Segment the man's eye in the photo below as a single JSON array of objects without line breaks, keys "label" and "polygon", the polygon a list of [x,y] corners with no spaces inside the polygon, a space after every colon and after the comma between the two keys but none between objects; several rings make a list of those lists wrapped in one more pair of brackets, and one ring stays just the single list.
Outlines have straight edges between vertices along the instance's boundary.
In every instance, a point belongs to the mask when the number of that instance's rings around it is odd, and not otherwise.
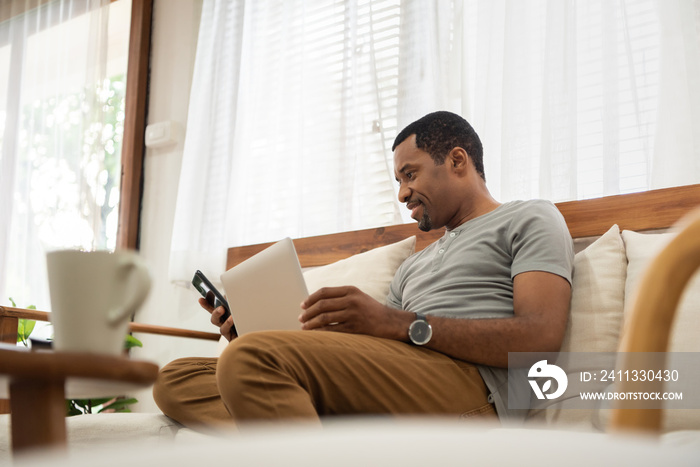
[{"label": "man's eye", "polygon": [[408,172],[406,173],[406,177],[408,180],[412,180],[414,177],[414,172]]}]

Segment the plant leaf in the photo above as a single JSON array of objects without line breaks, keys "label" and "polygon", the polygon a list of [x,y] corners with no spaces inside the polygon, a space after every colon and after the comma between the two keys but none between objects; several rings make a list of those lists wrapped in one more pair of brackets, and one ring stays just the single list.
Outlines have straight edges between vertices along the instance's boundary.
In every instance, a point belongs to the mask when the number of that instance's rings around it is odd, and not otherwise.
[{"label": "plant leaf", "polygon": [[27,320],[23,319],[19,319],[18,321],[17,334],[17,342],[25,342],[24,333],[25,321]]},{"label": "plant leaf", "polygon": [[66,400],[66,416],[72,416],[81,415],[85,413],[80,407],[81,406],[77,405],[75,400]]},{"label": "plant leaf", "polygon": [[36,322],[34,320],[22,319],[18,319],[18,327],[17,342],[21,342],[27,345],[27,341],[35,326]]},{"label": "plant leaf", "polygon": [[36,321],[32,320],[24,319],[21,320],[24,321],[23,330],[23,336],[25,340],[28,339],[34,328],[36,324]]},{"label": "plant leaf", "polygon": [[[36,320],[20,319],[18,320],[17,335],[17,342],[21,342],[27,347],[27,341],[34,328],[36,324]],[[8,298],[13,307],[17,307],[16,303],[11,297]],[[36,309],[35,305],[31,305],[26,308],[29,309]]]},{"label": "plant leaf", "polygon": [[126,338],[124,345],[124,349],[128,350],[134,347],[143,347],[143,346],[142,342],[133,336],[131,335],[127,335]]}]

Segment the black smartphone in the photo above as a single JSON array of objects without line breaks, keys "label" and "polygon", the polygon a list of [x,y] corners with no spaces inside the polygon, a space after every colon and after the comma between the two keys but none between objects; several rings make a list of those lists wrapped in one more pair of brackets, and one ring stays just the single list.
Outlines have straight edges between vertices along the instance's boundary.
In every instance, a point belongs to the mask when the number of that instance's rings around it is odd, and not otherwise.
[{"label": "black smartphone", "polygon": [[[197,270],[194,275],[192,282],[193,286],[196,288],[212,307],[216,308],[220,306],[224,306],[225,312],[222,316],[220,322],[223,324],[230,315],[230,309],[227,301],[223,296],[206,277],[201,271]],[[231,329],[235,333],[235,326]]]}]

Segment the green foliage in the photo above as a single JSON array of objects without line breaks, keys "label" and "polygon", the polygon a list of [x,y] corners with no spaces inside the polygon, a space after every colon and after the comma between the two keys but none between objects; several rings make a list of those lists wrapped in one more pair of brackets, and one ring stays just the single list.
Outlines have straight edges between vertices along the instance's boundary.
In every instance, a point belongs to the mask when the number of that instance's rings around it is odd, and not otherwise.
[{"label": "green foliage", "polygon": [[127,335],[126,338],[124,345],[125,350],[128,350],[134,347],[143,347],[143,346],[142,342],[133,336],[131,335]]},{"label": "green foliage", "polygon": [[98,413],[131,413],[130,406],[138,401],[134,398],[118,397],[115,398],[81,399],[74,399],[66,400],[66,416],[71,416]]},{"label": "green foliage", "polygon": [[34,320],[20,319],[18,321],[18,329],[17,342],[22,342],[23,346],[28,346],[28,339],[34,328],[36,323]]},{"label": "green foliage", "polygon": [[[66,416],[70,416],[96,413],[111,412],[127,413],[131,412],[129,405],[139,402],[134,398],[128,398],[121,396],[122,397],[110,398],[86,399],[74,399],[66,400]],[[132,335],[127,335],[124,344],[125,351],[135,347],[143,347],[143,343]]]},{"label": "green foliage", "polygon": [[[18,327],[17,342],[21,342],[25,347],[28,346],[28,341],[29,337],[34,329],[36,322],[37,321],[25,319],[18,319]],[[13,299],[10,296],[9,299],[13,307],[18,307],[17,306]],[[36,309],[35,305],[31,305],[26,308],[29,309]]]}]

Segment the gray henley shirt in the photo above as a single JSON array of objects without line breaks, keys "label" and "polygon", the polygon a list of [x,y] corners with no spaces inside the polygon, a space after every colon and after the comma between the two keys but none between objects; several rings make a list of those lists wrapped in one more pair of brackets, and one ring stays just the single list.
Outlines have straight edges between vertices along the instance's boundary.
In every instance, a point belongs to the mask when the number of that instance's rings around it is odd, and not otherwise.
[{"label": "gray henley shirt", "polygon": [[[513,278],[518,274],[529,271],[543,271],[559,275],[571,283],[574,256],[572,240],[562,215],[551,202],[542,200],[505,202],[491,212],[470,220],[453,230],[448,230],[442,238],[422,251],[411,256],[400,266],[390,286],[387,304],[399,309],[435,316],[474,319],[513,317]],[[515,422],[524,420],[527,411],[508,409],[507,369],[478,365],[480,373],[491,394],[489,400],[494,402],[500,420]],[[524,390],[522,394],[510,395],[520,400],[531,396]]]}]

